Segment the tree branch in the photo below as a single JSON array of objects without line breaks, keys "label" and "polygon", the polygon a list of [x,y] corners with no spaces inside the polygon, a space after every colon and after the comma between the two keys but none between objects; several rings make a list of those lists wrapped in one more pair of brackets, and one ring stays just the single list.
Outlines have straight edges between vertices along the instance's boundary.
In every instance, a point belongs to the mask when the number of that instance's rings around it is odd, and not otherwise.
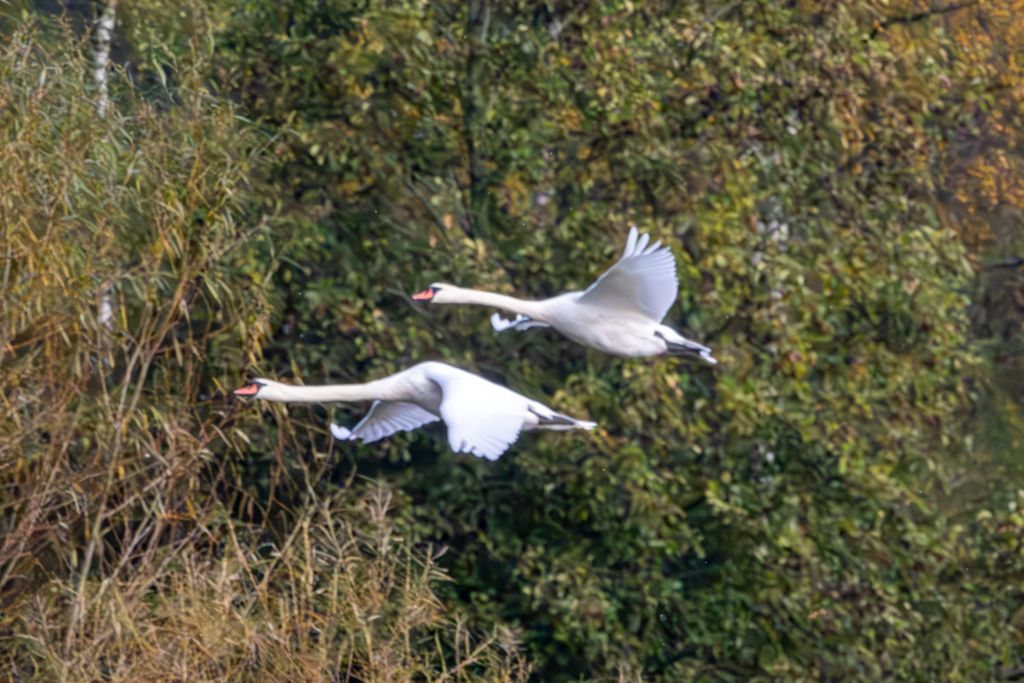
[{"label": "tree branch", "polygon": [[929,9],[888,18],[876,25],[872,30],[870,35],[873,39],[880,31],[897,24],[913,23],[933,17],[958,11],[978,4],[977,0],[968,0],[970,1],[961,2],[943,6],[934,6]]},{"label": "tree branch", "polygon": [[1013,269],[1024,265],[1024,257],[1015,257],[1000,261],[994,262],[982,265],[982,270],[987,271],[1002,269]]}]

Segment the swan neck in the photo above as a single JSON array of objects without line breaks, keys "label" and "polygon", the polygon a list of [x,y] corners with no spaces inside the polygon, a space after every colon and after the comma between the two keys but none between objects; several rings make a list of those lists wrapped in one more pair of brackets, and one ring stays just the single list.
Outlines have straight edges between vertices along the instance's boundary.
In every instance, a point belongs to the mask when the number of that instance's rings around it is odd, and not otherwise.
[{"label": "swan neck", "polygon": [[525,315],[536,318],[540,312],[539,302],[526,300],[491,292],[469,289],[460,289],[458,293],[459,303],[474,304],[498,308],[510,312]]},{"label": "swan neck", "polygon": [[268,399],[286,402],[353,402],[374,400],[382,398],[382,392],[376,381],[362,384],[346,384],[303,386],[297,385],[279,385],[274,393],[275,397]]}]

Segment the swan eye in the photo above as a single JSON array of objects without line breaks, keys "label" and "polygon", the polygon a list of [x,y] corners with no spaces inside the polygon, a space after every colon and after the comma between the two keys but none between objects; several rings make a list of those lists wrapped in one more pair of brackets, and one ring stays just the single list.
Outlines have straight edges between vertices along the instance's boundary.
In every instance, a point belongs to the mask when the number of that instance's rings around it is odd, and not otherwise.
[{"label": "swan eye", "polygon": [[439,288],[434,286],[429,287],[412,295],[411,298],[416,301],[429,301],[433,299]]},{"label": "swan eye", "polygon": [[233,392],[234,396],[247,397],[256,396],[261,388],[261,383],[253,381],[243,387],[238,389]]}]

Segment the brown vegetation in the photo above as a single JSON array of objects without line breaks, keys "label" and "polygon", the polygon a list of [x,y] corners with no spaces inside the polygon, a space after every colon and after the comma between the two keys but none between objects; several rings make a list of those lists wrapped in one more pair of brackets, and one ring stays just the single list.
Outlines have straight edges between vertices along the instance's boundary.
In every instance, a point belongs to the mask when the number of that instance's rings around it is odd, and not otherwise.
[{"label": "brown vegetation", "polygon": [[[340,680],[386,681],[475,679],[522,680],[527,670],[511,634],[501,630],[480,640],[432,592],[445,577],[429,548],[416,549],[394,533],[388,513],[391,493],[377,484],[350,485],[324,498],[313,489],[324,469],[302,477],[309,488],[294,507],[257,502],[244,492],[235,462],[248,427],[222,388],[259,355],[268,307],[246,255],[261,242],[241,196],[264,143],[228,104],[214,100],[185,70],[177,105],[161,110],[130,92],[120,94],[129,105],[105,119],[96,117],[84,49],[66,33],[49,49],[35,29],[18,31],[0,53],[0,224],[0,373],[0,520],[0,668],[15,680]],[[109,329],[97,319],[100,294],[114,290],[116,316]],[[279,459],[269,477],[288,478]]]}]

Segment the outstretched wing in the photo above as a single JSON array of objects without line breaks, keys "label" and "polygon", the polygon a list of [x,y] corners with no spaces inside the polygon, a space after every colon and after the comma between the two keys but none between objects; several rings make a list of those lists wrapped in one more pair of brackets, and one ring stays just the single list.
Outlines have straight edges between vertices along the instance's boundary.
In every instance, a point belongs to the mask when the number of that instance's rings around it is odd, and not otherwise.
[{"label": "outstretched wing", "polygon": [[481,378],[466,374],[444,378],[438,382],[442,386],[443,397],[440,407],[441,416],[447,427],[449,443],[453,451],[469,453],[492,460],[499,458],[517,439],[526,418],[527,402],[525,398]]},{"label": "outstretched wing", "polygon": [[659,323],[678,296],[678,279],[674,257],[669,247],[662,247],[659,240],[648,247],[649,234],[639,235],[635,225],[630,231],[625,250],[619,260],[603,274],[583,293],[578,301],[582,303],[616,309],[641,311]]},{"label": "outstretched wing", "polygon": [[361,440],[365,443],[371,443],[401,431],[409,431],[439,419],[438,417],[413,403],[379,400],[374,402],[366,416],[351,430],[335,424],[331,424],[331,432],[338,440]]}]

